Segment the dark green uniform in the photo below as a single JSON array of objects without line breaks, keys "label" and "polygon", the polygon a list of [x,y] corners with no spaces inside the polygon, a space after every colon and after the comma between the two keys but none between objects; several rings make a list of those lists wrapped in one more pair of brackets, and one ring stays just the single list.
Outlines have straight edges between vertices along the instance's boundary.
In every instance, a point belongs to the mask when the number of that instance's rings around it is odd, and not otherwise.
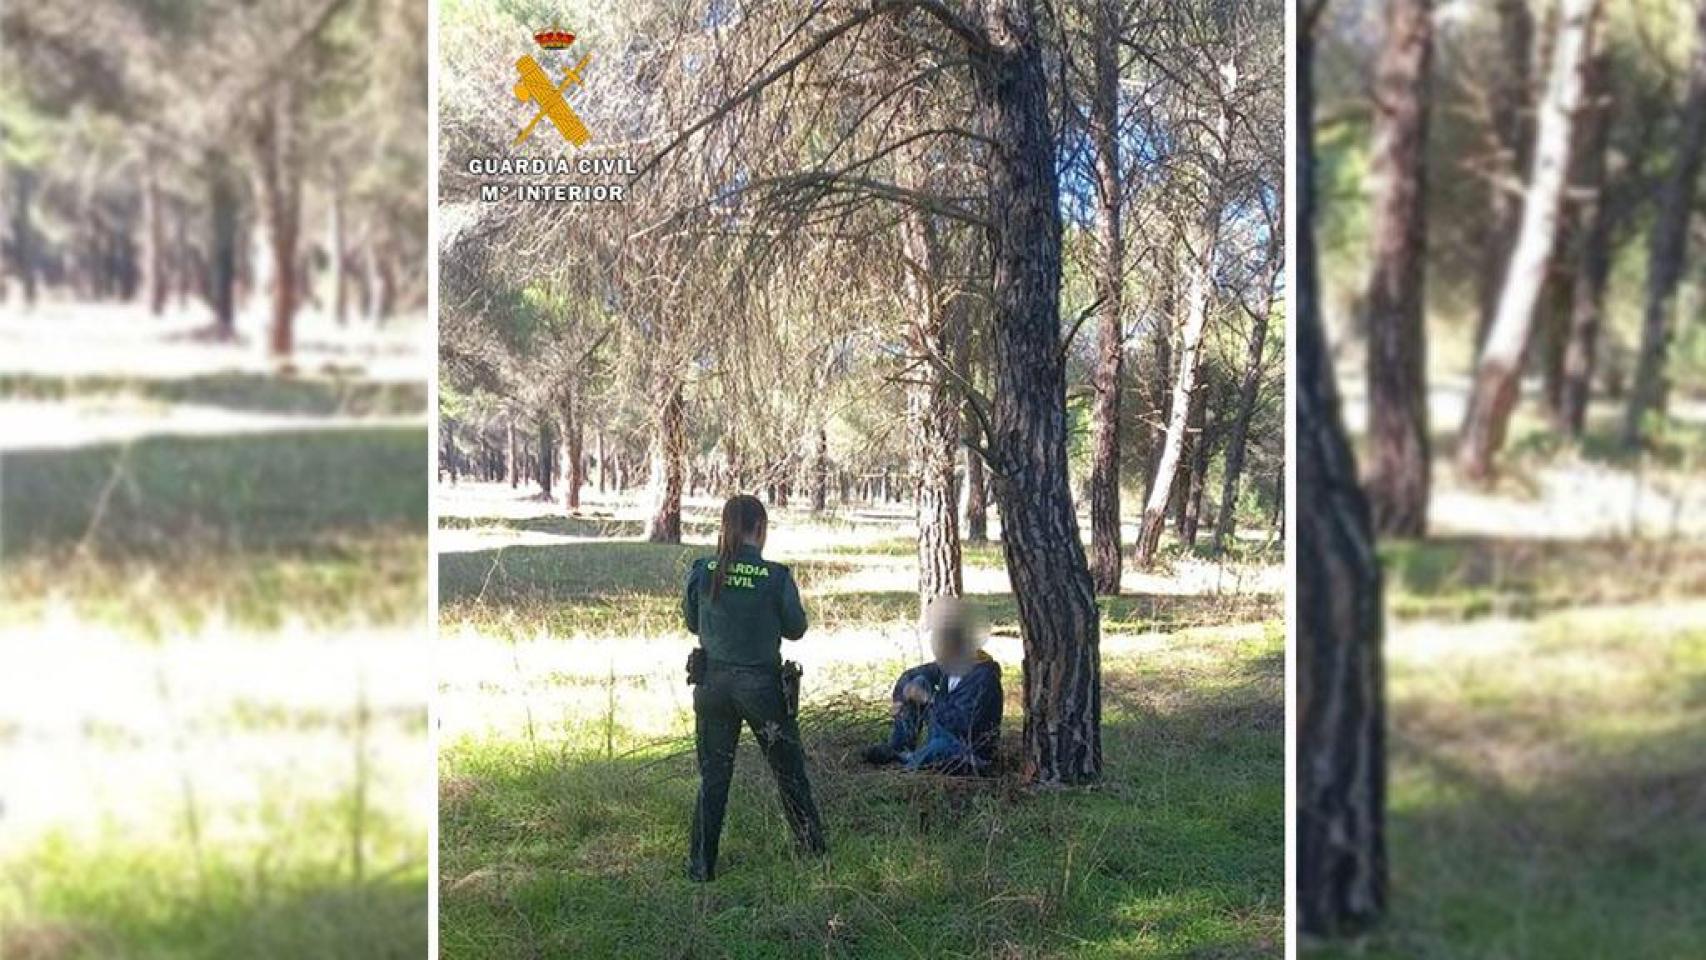
[{"label": "dark green uniform", "polygon": [[[798,844],[812,854],[825,850],[821,825],[807,778],[797,722],[787,709],[781,675],[781,638],[798,639],[806,630],[806,617],[793,576],[786,566],[764,560],[756,547],[743,546],[728,570],[718,570],[716,559],[696,560],[687,580],[682,608],[687,629],[697,635],[708,659],[704,677],[694,690],[697,754],[701,782],[692,830],[689,871],[696,879],[712,879],[741,725],[750,727],[779,784],[783,805]],[[725,578],[720,597],[711,598],[711,576]]]}]

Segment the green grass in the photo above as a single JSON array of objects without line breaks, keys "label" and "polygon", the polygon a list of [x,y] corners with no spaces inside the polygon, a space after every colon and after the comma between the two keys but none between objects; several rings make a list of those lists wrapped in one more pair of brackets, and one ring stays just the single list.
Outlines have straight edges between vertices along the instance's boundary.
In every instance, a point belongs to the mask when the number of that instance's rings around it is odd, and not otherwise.
[{"label": "green grass", "polygon": [[112,375],[45,376],[38,374],[16,372],[0,374],[0,398],[41,402],[134,400],[152,404],[213,406],[243,412],[324,416],[401,416],[425,414],[426,388],[423,382],[384,382],[333,376],[280,376],[230,372],[183,377],[153,378]]},{"label": "green grass", "polygon": [[[358,875],[343,849],[307,849],[302,837],[324,834],[298,812],[286,823],[274,824],[264,845],[251,849],[219,848],[195,852],[184,843],[139,843],[122,835],[82,841],[60,835],[48,836],[0,867],[0,956],[49,960],[91,960],[114,957],[224,960],[231,957],[413,960],[427,953],[426,866],[420,850],[421,831],[413,828],[386,829],[383,821],[369,821],[365,840],[368,867]],[[320,818],[341,818],[342,806],[319,810]]]},{"label": "green grass", "polygon": [[1400,619],[1468,620],[1484,616],[1531,617],[1576,606],[1641,602],[1706,595],[1706,543],[1623,539],[1565,540],[1448,536],[1416,541],[1389,541],[1381,544],[1389,608]]},{"label": "green grass", "polygon": [[[555,636],[660,635],[680,630],[680,591],[692,559],[712,553],[710,547],[662,545],[640,542],[586,541],[441,554],[439,568],[440,614],[444,623],[465,623],[492,635],[525,638],[543,633]],[[834,580],[858,569],[853,557],[837,549],[792,563],[816,625],[825,629],[904,623],[917,617],[917,594],[910,590],[834,590]],[[1273,615],[1280,605],[1280,597],[1263,594],[1188,595],[1129,594],[1100,600],[1107,632],[1133,632],[1241,622]],[[966,598],[996,633],[1018,634],[1017,606],[1011,594],[976,594]]]},{"label": "green grass", "polygon": [[[1142,654],[1104,653],[1104,782],[1092,788],[1037,792],[1020,787],[1013,769],[1022,719],[1018,662],[1006,665],[1005,769],[991,780],[966,782],[864,767],[857,752],[885,735],[887,687],[903,664],[855,658],[812,669],[801,719],[808,763],[833,850],[823,862],[795,859],[767,771],[748,737],[739,756],[718,881],[701,887],[684,879],[685,847],[696,782],[689,713],[675,676],[630,675],[552,652],[559,641],[656,651],[671,662],[686,647],[677,605],[687,565],[710,547],[573,540],[439,555],[443,635],[482,662],[515,663],[513,675],[443,680],[458,711],[483,698],[501,724],[447,737],[440,758],[440,935],[444,957],[1277,957],[1283,942],[1283,637],[1277,596],[1139,595],[1103,600],[1105,650],[1123,635],[1158,632]],[[790,554],[820,643],[910,631],[918,613],[908,541],[878,537],[867,551],[833,544]],[[1017,634],[1015,603],[1006,593],[970,596],[999,636]],[[997,546],[968,548],[967,568],[1000,569]],[[803,517],[789,517],[791,543],[812,542]],[[558,527],[557,535],[620,536],[629,531]]]},{"label": "green grass", "polygon": [[1668,623],[1661,608],[1566,612],[1541,618],[1515,639],[1468,634],[1455,652],[1407,658],[1402,640],[1395,644],[1391,668],[1393,748],[1389,830],[1393,896],[1387,920],[1364,940],[1311,951],[1317,956],[1454,960],[1697,956],[1706,940],[1706,912],[1699,909],[1706,882],[1706,753],[1706,628]]},{"label": "green grass", "polygon": [[[1236,646],[1207,674],[1150,659],[1111,659],[1106,663],[1105,782],[1091,790],[1030,793],[1008,779],[966,783],[864,768],[855,750],[880,736],[885,706],[843,698],[804,707],[802,719],[811,772],[833,850],[821,863],[792,856],[771,783],[749,740],[740,754],[719,880],[696,887],[683,877],[687,826],[696,786],[690,738],[636,739],[594,717],[558,728],[546,739],[465,740],[446,747],[441,768],[441,940],[444,957],[930,956],[1245,957],[1279,956],[1283,863],[1283,638],[1276,624],[1261,641]],[[1010,702],[1008,754],[1015,751],[1019,711]],[[1015,702],[1019,679],[1010,670],[1006,683]]]},{"label": "green grass", "polygon": [[364,428],[204,437],[153,437],[126,444],[8,453],[0,458],[0,605],[7,619],[33,619],[50,601],[67,600],[84,616],[107,623],[130,624],[148,635],[196,625],[215,614],[261,629],[272,629],[288,616],[316,624],[413,622],[425,607],[426,435],[421,428]]}]

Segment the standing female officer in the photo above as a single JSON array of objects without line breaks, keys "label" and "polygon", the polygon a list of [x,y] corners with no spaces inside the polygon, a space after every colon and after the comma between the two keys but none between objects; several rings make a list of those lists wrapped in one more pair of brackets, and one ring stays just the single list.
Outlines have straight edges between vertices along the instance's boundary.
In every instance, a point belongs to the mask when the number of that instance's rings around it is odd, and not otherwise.
[{"label": "standing female officer", "polygon": [[742,722],[752,731],[778,783],[784,808],[799,847],[814,855],[826,851],[821,824],[807,778],[797,721],[788,708],[782,680],[781,638],[800,639],[807,627],[806,615],[789,567],[763,559],[761,552],[767,535],[767,513],[758,498],[740,494],[724,503],[717,558],[696,560],[687,578],[683,607],[687,629],[699,637],[705,663],[695,687],[696,743],[701,782],[692,830],[689,877],[700,882],[714,878],[720,835]]}]

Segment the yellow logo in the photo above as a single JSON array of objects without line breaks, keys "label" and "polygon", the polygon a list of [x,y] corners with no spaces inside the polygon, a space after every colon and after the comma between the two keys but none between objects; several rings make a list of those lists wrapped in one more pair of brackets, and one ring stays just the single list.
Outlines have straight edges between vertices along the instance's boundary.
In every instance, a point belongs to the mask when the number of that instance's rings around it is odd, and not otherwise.
[{"label": "yellow logo", "polygon": [[[540,120],[548,118],[566,140],[579,149],[591,141],[591,135],[584,123],[564,97],[563,92],[570,84],[583,85],[581,73],[590,60],[590,54],[583,55],[577,63],[566,71],[560,83],[554,83],[539,62],[529,54],[524,54],[515,62],[519,78],[513,89],[515,97],[522,102],[531,102],[537,106],[537,112],[516,137],[515,144],[520,145],[529,139]],[[535,41],[546,50],[567,49],[575,40],[574,34],[554,27],[535,34]]]}]

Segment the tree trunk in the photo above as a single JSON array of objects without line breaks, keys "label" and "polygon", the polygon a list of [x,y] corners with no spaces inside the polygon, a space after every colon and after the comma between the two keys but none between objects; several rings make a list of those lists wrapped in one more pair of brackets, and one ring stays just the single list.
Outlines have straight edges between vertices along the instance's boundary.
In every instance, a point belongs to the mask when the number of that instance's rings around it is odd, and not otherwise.
[{"label": "tree trunk", "polygon": [[1092,418],[1092,467],[1089,498],[1092,532],[1091,573],[1096,592],[1116,596],[1120,591],[1122,556],[1120,517],[1120,394],[1124,336],[1122,310],[1124,267],[1122,224],[1123,203],[1119,142],[1119,57],[1120,3],[1116,0],[1098,0],[1093,28],[1093,82],[1089,128],[1095,155],[1097,217],[1096,232],[1099,260],[1096,264],[1095,290],[1098,304],[1098,333]]},{"label": "tree trunk", "polygon": [[440,456],[443,467],[448,474],[452,485],[456,484],[459,478],[456,451],[455,429],[456,425],[454,419],[444,418],[442,422],[443,443]]},{"label": "tree trunk", "polygon": [[560,415],[560,455],[563,466],[563,507],[568,514],[577,513],[581,506],[580,495],[584,483],[583,450],[583,427],[574,395],[571,391],[564,399]]},{"label": "tree trunk", "polygon": [[272,296],[268,342],[270,353],[276,357],[288,357],[293,349],[293,325],[298,288],[297,250],[300,219],[301,164],[296,95],[291,83],[283,84],[277,100],[263,111],[256,133],[256,177],[271,263]]},{"label": "tree trunk", "polygon": [[[1496,312],[1522,211],[1521,196],[1509,186],[1524,176],[1529,167],[1533,143],[1532,107],[1534,82],[1533,50],[1536,32],[1529,0],[1497,0],[1501,55],[1491,66],[1496,74],[1489,99],[1493,159],[1486,172],[1489,182],[1480,264],[1479,291],[1480,309],[1475,333],[1477,354],[1484,344]],[[1374,503],[1377,528],[1380,523],[1380,504]],[[1378,502],[1379,494],[1370,489],[1370,496]]]},{"label": "tree trunk", "polygon": [[170,291],[170,273],[165,218],[164,202],[153,152],[149,151],[145,164],[143,191],[144,250],[143,259],[145,282],[150,312],[157,317],[164,313]]},{"label": "tree trunk", "polygon": [[11,171],[11,219],[10,228],[13,251],[13,267],[21,283],[26,307],[33,307],[37,298],[37,256],[34,228],[31,219],[36,181],[36,172],[16,165]]},{"label": "tree trunk", "polygon": [[1258,311],[1252,315],[1252,326],[1247,338],[1245,365],[1240,385],[1238,406],[1228,439],[1224,463],[1221,501],[1211,549],[1218,557],[1236,536],[1237,508],[1250,424],[1253,418],[1260,389],[1267,330],[1273,306],[1275,287],[1283,255],[1284,222],[1282,217],[1274,220],[1268,248],[1268,263],[1262,286],[1263,293]]},{"label": "tree trunk", "polygon": [[1599,52],[1589,67],[1590,106],[1583,119],[1589,126],[1584,139],[1584,180],[1593,195],[1582,214],[1585,221],[1570,312],[1569,331],[1565,346],[1557,415],[1559,428],[1578,439],[1584,431],[1586,411],[1591,394],[1606,295],[1612,262],[1612,234],[1614,215],[1607,191],[1607,158],[1610,147],[1611,114],[1604,90],[1609,64],[1606,53]]},{"label": "tree trunk", "polygon": [[600,495],[605,494],[609,483],[610,467],[606,441],[606,433],[601,427],[596,433],[597,479],[597,488]]},{"label": "tree trunk", "polygon": [[1224,382],[1216,380],[1211,390],[1206,384],[1199,392],[1204,394],[1201,411],[1198,416],[1198,429],[1195,436],[1188,482],[1186,486],[1179,536],[1182,543],[1188,548],[1194,549],[1197,543],[1208,472],[1215,448],[1215,440],[1221,432],[1219,411],[1222,405]]},{"label": "tree trunk", "polygon": [[1638,360],[1622,430],[1623,443],[1632,449],[1642,442],[1649,412],[1664,412],[1668,389],[1665,367],[1671,333],[1675,295],[1685,268],[1689,228],[1706,136],[1706,0],[1697,0],[1697,28],[1687,97],[1683,108],[1675,163],[1663,187],[1649,245],[1647,288]]},{"label": "tree trunk", "polygon": [[330,186],[330,203],[327,244],[332,286],[331,297],[331,313],[336,324],[341,327],[347,324],[348,314],[347,240],[347,228],[345,212],[345,186],[341,169],[334,165],[332,182]]},{"label": "tree trunk", "polygon": [[901,227],[907,265],[907,289],[913,320],[907,325],[914,373],[908,386],[907,405],[913,471],[920,612],[939,595],[959,596],[962,590],[955,463],[961,426],[959,405],[943,374],[942,362],[950,355],[955,332],[939,284],[944,269],[936,222],[921,209],[909,209]]},{"label": "tree trunk", "polygon": [[1377,70],[1373,178],[1379,186],[1374,205],[1372,230],[1373,266],[1365,295],[1369,426],[1366,483],[1376,530],[1391,536],[1418,537],[1426,531],[1431,459],[1426,374],[1425,302],[1426,198],[1427,187],[1426,154],[1432,51],[1432,0],[1392,0],[1386,5],[1384,42]]},{"label": "tree trunk", "polygon": [[1216,102],[1211,134],[1204,137],[1200,220],[1194,225],[1188,247],[1190,258],[1187,314],[1181,334],[1167,435],[1144,511],[1134,560],[1141,569],[1151,567],[1157,551],[1181,458],[1201,359],[1201,348],[1207,324],[1209,301],[1212,291],[1212,275],[1219,230],[1223,148],[1228,130],[1226,104],[1232,100],[1236,84],[1236,69],[1229,64],[1221,66],[1221,96]]},{"label": "tree trunk", "polygon": [[987,481],[982,457],[967,447],[965,458],[965,537],[968,543],[980,544],[988,542],[987,495]]},{"label": "tree trunk", "polygon": [[684,401],[681,383],[674,373],[661,376],[656,395],[659,402],[652,436],[650,481],[651,509],[646,532],[647,539],[652,543],[681,543],[682,460],[684,451]]},{"label": "tree trunk", "polygon": [[1384,912],[1386,903],[1384,691],[1380,570],[1375,555],[1370,512],[1357,483],[1355,466],[1344,429],[1320,312],[1314,238],[1313,131],[1310,25],[1300,8],[1297,30],[1297,75],[1298,155],[1294,168],[1298,207],[1296,298],[1298,342],[1297,427],[1297,725],[1297,903],[1301,932],[1316,936],[1342,935],[1365,928]]},{"label": "tree trunk", "polygon": [[1187,516],[1191,483],[1196,461],[1196,452],[1200,448],[1199,439],[1202,435],[1208,400],[1206,385],[1203,380],[1203,370],[1200,365],[1196,377],[1196,387],[1190,398],[1185,433],[1181,442],[1176,473],[1172,482],[1172,495],[1168,504],[1173,516],[1175,534],[1181,545],[1185,543]]},{"label": "tree trunk", "polygon": [[1102,772],[1099,615],[1072,500],[1067,468],[1065,371],[1060,322],[1061,237],[1060,200],[1044,62],[1030,6],[1025,0],[983,0],[977,10],[989,47],[975,53],[976,102],[983,132],[1003,148],[989,152],[986,185],[993,281],[991,295],[994,376],[993,435],[987,439],[1003,527],[1003,549],[1023,639],[1024,781],[1042,784],[1072,784],[1098,780]]},{"label": "tree trunk", "polygon": [[822,515],[826,511],[829,480],[829,464],[827,434],[825,426],[821,423],[816,428],[816,442],[812,470],[811,511],[814,516]]},{"label": "tree trunk", "polygon": [[537,438],[535,478],[540,488],[541,495],[548,503],[551,499],[554,474],[552,463],[553,440],[551,423],[548,414],[537,417]]},{"label": "tree trunk", "polygon": [[222,340],[234,340],[239,236],[237,188],[229,162],[223,153],[211,152],[207,159],[209,195],[209,247],[207,289],[209,303],[214,315],[215,335]]},{"label": "tree trunk", "polygon": [[1478,364],[1458,447],[1457,462],[1461,473],[1472,482],[1484,483],[1491,479],[1493,458],[1503,444],[1510,416],[1519,394],[1522,365],[1532,331],[1536,304],[1544,284],[1558,228],[1569,161],[1574,116],[1581,99],[1583,65],[1591,43],[1596,0],[1562,0],[1545,96],[1540,105],[1532,171],[1529,177],[1522,222],[1495,318]]},{"label": "tree trunk", "polygon": [[505,462],[506,474],[509,484],[514,490],[520,482],[520,462],[516,429],[513,413],[506,418],[506,458]]}]

